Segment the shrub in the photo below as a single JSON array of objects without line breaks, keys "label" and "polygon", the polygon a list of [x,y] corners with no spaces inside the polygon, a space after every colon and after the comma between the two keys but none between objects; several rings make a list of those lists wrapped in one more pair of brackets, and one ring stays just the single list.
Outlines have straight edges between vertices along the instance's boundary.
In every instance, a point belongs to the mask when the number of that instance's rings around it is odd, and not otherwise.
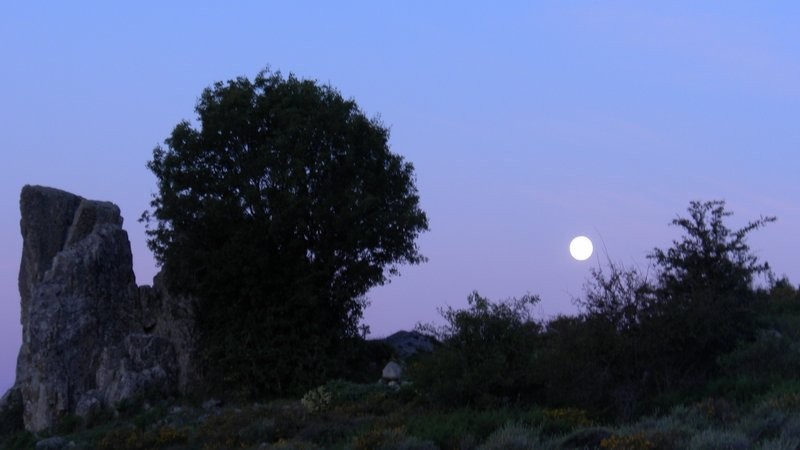
[{"label": "shrub", "polygon": [[6,437],[5,440],[0,439],[0,444],[4,449],[13,450],[27,450],[33,447],[36,441],[36,439],[34,435],[27,431],[19,431]]},{"label": "shrub", "polygon": [[559,448],[564,449],[584,449],[588,448],[595,449],[599,447],[603,440],[613,435],[608,429],[600,427],[592,427],[590,428],[584,428],[576,430],[564,436],[560,443]]},{"label": "shrub", "polygon": [[155,441],[158,446],[166,446],[179,443],[183,443],[187,441],[189,433],[189,429],[185,428],[177,429],[170,426],[163,426],[158,429]]},{"label": "shrub", "polygon": [[[583,299],[576,300],[582,311],[582,317],[571,324],[566,336],[590,342],[589,349],[578,354],[577,361],[562,370],[568,383],[577,380],[584,369],[598,379],[590,381],[591,388],[580,390],[607,393],[607,398],[595,398],[593,404],[613,405],[621,417],[629,416],[643,401],[652,402],[658,394],[671,393],[673,401],[682,402],[692,397],[692,393],[718,373],[717,358],[731,351],[741,341],[753,338],[757,327],[758,300],[751,286],[755,276],[769,273],[769,265],[760,262],[747,246],[746,236],[776,219],[772,217],[762,217],[737,230],[730,230],[723,221],[730,215],[722,201],[698,202],[690,202],[687,217],[678,217],[671,222],[682,230],[683,236],[666,249],[655,248],[648,258],[655,264],[653,280],[635,269],[628,269],[610,262],[608,271],[594,270]],[[554,351],[559,357],[567,353]],[[603,344],[592,344],[592,339]]]},{"label": "shrub", "polygon": [[601,441],[600,446],[602,449],[613,450],[654,450],[656,447],[654,443],[643,433],[637,433],[629,435],[613,435]]},{"label": "shrub", "polygon": [[741,344],[731,352],[719,358],[720,367],[725,371],[734,371],[738,374],[743,374],[770,379],[795,374],[800,370],[800,353],[796,343],[775,330],[760,330],[757,334],[755,340]]},{"label": "shrub", "polygon": [[[250,409],[225,410],[218,414],[213,415],[205,419],[197,429],[192,439],[210,448],[237,448],[244,446],[258,444],[263,437],[248,428],[261,419],[261,415],[257,412]],[[282,438],[289,438],[293,436],[299,425],[295,425],[290,429],[283,428],[278,422],[278,418],[282,421],[294,421],[294,417],[275,414],[275,421],[269,435],[272,441],[276,441]]]},{"label": "shrub", "polygon": [[778,438],[766,441],[755,447],[755,450],[795,450],[800,447],[800,439],[796,438]]},{"label": "shrub", "polygon": [[737,415],[735,409],[728,401],[723,398],[710,398],[692,405],[694,409],[713,425],[724,425],[729,424],[735,420]]},{"label": "shrub", "polygon": [[[304,441],[310,441],[324,448],[334,448],[338,444],[345,442],[349,442],[354,434],[361,428],[361,421],[357,418],[341,418],[332,416],[326,417],[324,421],[315,421],[307,424],[295,435],[295,439],[300,439]],[[268,439],[262,439],[262,441],[268,441]]]},{"label": "shrub", "polygon": [[787,417],[786,413],[768,405],[766,405],[756,409],[752,414],[740,421],[738,428],[742,430],[751,440],[756,441],[777,437],[780,433],[783,425],[786,421]]},{"label": "shrub", "polygon": [[691,438],[689,445],[689,450],[746,450],[751,448],[751,442],[743,433],[736,431],[732,431],[712,429],[708,429],[700,432]]},{"label": "shrub", "polygon": [[530,418],[526,421],[521,414],[502,409],[490,410],[477,410],[465,408],[443,412],[432,411],[413,415],[407,420],[407,429],[410,434],[433,442],[441,448],[452,448],[457,445],[460,449],[461,443],[468,442],[483,441],[492,433],[507,423],[511,422],[528,423],[534,422]]},{"label": "shrub", "polygon": [[[697,429],[686,423],[687,416],[689,410],[685,408],[680,408],[675,414],[659,417],[646,417],[625,428],[627,434],[639,434],[647,436],[648,440],[653,444],[655,449],[662,450],[670,450],[676,448],[685,448],[694,433],[696,433]],[[688,421],[692,421],[689,416]]]},{"label": "shrub", "polygon": [[83,427],[84,423],[83,419],[79,416],[72,414],[66,414],[60,417],[55,428],[55,433],[59,435],[63,435],[70,434],[77,431]]},{"label": "shrub", "polygon": [[280,440],[275,443],[267,447],[272,450],[318,450],[321,448],[313,443],[303,441],[289,440]]},{"label": "shrub", "polygon": [[396,394],[387,386],[375,383],[369,384],[361,384],[340,380],[333,380],[306,393],[300,401],[309,412],[316,413],[327,412],[336,409],[340,409],[351,414],[367,412],[379,413],[384,410],[383,403]]},{"label": "shrub", "polygon": [[782,438],[789,439],[800,439],[800,418],[797,414],[793,414],[784,422],[781,428],[780,433]]},{"label": "shrub", "polygon": [[478,447],[479,450],[525,450],[535,448],[539,441],[538,430],[517,424],[509,423],[492,433],[488,438],[484,444]]},{"label": "shrub", "polygon": [[752,338],[756,328],[755,315],[757,303],[751,286],[755,276],[769,272],[769,264],[759,262],[747,244],[747,235],[773,221],[775,217],[762,217],[737,230],[728,229],[723,220],[733,214],[726,210],[724,201],[693,202],[687,210],[690,216],[673,219],[672,224],[682,229],[684,235],[666,250],[656,248],[649,256],[657,268],[655,300],[649,320],[641,325],[646,333],[645,346],[651,346],[656,388],[661,389],[700,384],[716,372],[716,357],[731,351],[740,340]]},{"label": "shrub", "polygon": [[101,438],[97,444],[98,450],[142,450],[152,448],[155,443],[154,439],[140,430],[135,428],[119,428],[108,432]]},{"label": "shrub", "polygon": [[590,420],[586,411],[581,409],[573,408],[558,408],[554,409],[545,409],[543,412],[543,419],[540,425],[544,434],[549,435],[565,434],[578,428],[588,427],[594,424],[592,420]]},{"label": "shrub", "polygon": [[333,398],[332,393],[324,386],[320,386],[309,391],[302,397],[301,402],[311,413],[318,413],[326,411],[332,408]]},{"label": "shrub", "polygon": [[540,387],[534,377],[537,367],[535,363],[538,336],[541,326],[532,319],[531,308],[539,301],[538,297],[527,295],[521,298],[494,303],[475,292],[468,297],[469,308],[458,310],[450,307],[438,310],[447,323],[441,327],[430,325],[418,325],[420,332],[435,336],[442,344],[432,354],[423,356],[409,368],[409,375],[419,390],[427,395],[430,400],[447,406],[494,406],[517,402],[531,401]]},{"label": "shrub", "polygon": [[385,428],[379,426],[371,429],[354,437],[352,447],[355,450],[434,450],[437,448],[433,443],[416,438],[407,436],[403,427]]},{"label": "shrub", "polygon": [[542,338],[541,349],[537,357],[538,364],[537,371],[544,383],[544,401],[551,405],[569,405],[589,409],[595,412],[608,412],[613,402],[611,396],[614,387],[612,373],[609,367],[612,360],[609,352],[617,348],[616,337],[614,327],[606,321],[586,316],[577,317],[559,316],[549,322]]}]

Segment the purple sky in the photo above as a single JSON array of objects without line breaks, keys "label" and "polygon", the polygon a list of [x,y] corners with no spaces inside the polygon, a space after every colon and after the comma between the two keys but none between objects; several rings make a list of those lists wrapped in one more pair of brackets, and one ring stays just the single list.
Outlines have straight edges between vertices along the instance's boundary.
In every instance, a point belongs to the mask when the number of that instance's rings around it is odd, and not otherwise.
[{"label": "purple sky", "polygon": [[193,108],[201,90],[215,81],[254,75],[265,66],[329,83],[392,127],[391,148],[415,164],[423,209],[429,214],[431,229],[419,242],[430,263],[405,269],[390,285],[372,290],[365,321],[378,336],[436,319],[438,305],[463,306],[472,289],[495,299],[532,293],[541,295],[540,316],[569,312],[596,257],[579,264],[566,251],[573,235],[586,234],[615,261],[646,267],[646,254],[655,246],[666,247],[678,231],[666,225],[693,200],[725,199],[733,212],[732,227],[765,213],[780,219],[751,237],[752,248],[796,285],[800,280],[800,244],[795,234],[800,228],[800,27],[800,3],[722,2],[566,2],[486,8],[470,2],[367,2],[324,5],[307,2],[241,2],[226,6],[195,2],[142,2],[124,8],[113,3],[7,2],[0,5],[0,152],[0,391],[11,385],[20,338],[17,278],[21,249],[18,197],[23,184],[51,185],[93,199],[114,201],[121,207],[132,245],[138,283],[149,283],[156,270],[138,219],[156,185],[145,165],[152,151],[181,119],[194,119]]}]

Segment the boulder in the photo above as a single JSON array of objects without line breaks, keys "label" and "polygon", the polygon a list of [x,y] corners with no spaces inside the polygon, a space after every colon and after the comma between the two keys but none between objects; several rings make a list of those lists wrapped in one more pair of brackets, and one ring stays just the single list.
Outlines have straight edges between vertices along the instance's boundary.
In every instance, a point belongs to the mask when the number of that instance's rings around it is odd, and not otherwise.
[{"label": "boulder", "polygon": [[403,371],[403,368],[397,363],[391,360],[384,368],[382,372],[382,379],[389,381],[396,381],[401,379]]},{"label": "boulder", "polygon": [[60,190],[37,186],[24,186],[20,200],[23,249],[19,278],[23,333],[22,345],[18,357],[16,387],[21,394],[25,429],[35,432],[51,428],[59,417],[68,413],[87,414],[101,407],[111,407],[123,400],[148,394],[170,395],[188,388],[189,375],[181,371],[190,369],[193,352],[191,300],[169,296],[161,286],[137,288],[133,272],[130,246],[119,208],[112,203],[88,200]]}]

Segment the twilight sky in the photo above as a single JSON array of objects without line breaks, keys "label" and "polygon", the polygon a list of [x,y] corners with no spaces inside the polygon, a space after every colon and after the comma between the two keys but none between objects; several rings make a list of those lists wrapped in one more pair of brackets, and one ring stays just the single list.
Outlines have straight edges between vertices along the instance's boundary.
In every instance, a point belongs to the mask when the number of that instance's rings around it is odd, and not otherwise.
[{"label": "twilight sky", "polygon": [[391,148],[415,165],[422,205],[432,228],[418,241],[429,263],[404,269],[389,285],[372,290],[364,319],[377,337],[436,319],[439,305],[464,306],[471,290],[496,300],[531,293],[541,295],[540,317],[575,311],[570,299],[579,295],[590,268],[602,262],[596,256],[579,263],[568,256],[570,238],[583,233],[594,241],[598,256],[645,268],[650,249],[667,246],[679,231],[666,225],[693,200],[725,199],[733,213],[732,228],[761,215],[777,215],[778,221],[752,235],[750,246],[780,274],[800,283],[799,261],[800,199],[800,4],[793,2],[506,2],[488,9],[485,2],[244,2],[173,2],[8,2],[0,5],[0,292],[0,394],[12,384],[21,334],[17,280],[21,248],[18,197],[23,184],[42,184],[67,190],[91,199],[115,201],[121,208],[133,249],[137,282],[149,283],[156,270],[139,218],[156,186],[144,163],[181,119],[195,119],[193,108],[201,90],[216,81],[254,75],[265,66],[331,84],[392,128]]}]

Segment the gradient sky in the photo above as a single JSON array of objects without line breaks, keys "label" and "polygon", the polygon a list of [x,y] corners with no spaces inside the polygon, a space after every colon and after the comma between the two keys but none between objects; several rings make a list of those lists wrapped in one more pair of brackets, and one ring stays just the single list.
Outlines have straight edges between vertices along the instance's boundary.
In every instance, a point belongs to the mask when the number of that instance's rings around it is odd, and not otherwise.
[{"label": "gradient sky", "polygon": [[194,105],[202,89],[216,81],[253,75],[266,66],[330,84],[391,127],[391,148],[415,165],[423,209],[429,214],[431,230],[418,241],[429,263],[404,269],[389,285],[372,290],[364,320],[378,336],[436,319],[439,305],[463,306],[471,290],[497,300],[529,293],[541,295],[540,317],[575,311],[571,299],[579,295],[590,268],[601,263],[597,256],[582,264],[569,258],[568,243],[574,235],[585,234],[614,261],[647,267],[646,254],[655,246],[666,247],[679,231],[666,225],[693,200],[725,199],[735,215],[729,223],[734,228],[761,214],[778,216],[778,221],[751,236],[752,249],[795,284],[800,280],[799,252],[800,201],[800,5],[796,2],[506,2],[488,9],[485,2],[230,2],[133,2],[30,2],[4,2],[0,8],[0,279],[0,391],[12,384],[21,335],[17,278],[21,250],[18,199],[23,184],[48,184],[89,198],[116,202],[121,208],[132,245],[138,283],[149,283],[156,270],[138,219],[155,189],[155,179],[144,166],[152,151],[181,119],[194,119]]}]

